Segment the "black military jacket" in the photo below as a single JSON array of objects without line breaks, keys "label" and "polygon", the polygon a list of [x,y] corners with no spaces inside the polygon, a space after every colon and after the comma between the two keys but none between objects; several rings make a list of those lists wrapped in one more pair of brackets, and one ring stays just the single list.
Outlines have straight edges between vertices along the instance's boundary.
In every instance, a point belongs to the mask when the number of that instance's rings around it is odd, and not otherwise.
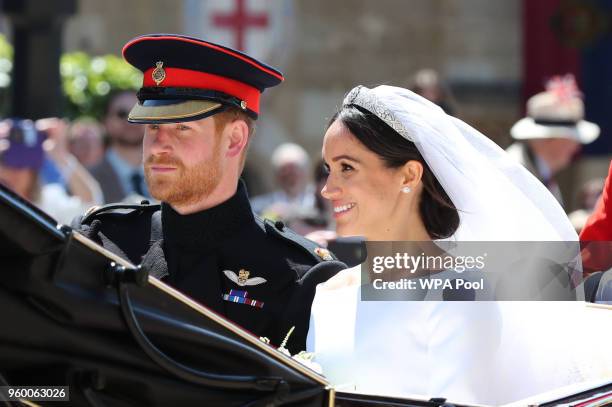
[{"label": "black military jacket", "polygon": [[244,327],[255,335],[269,338],[272,344],[278,346],[291,328],[296,326],[287,346],[292,353],[304,350],[312,302],[317,284],[328,279],[346,266],[314,243],[298,235],[279,222],[264,221],[252,212],[244,185],[240,183],[236,194],[227,201],[217,206],[194,214],[180,215],[167,204],[131,206],[110,205],[98,209],[75,221],[72,226],[114,253],[136,264],[142,264],[155,276],[211,309]]}]

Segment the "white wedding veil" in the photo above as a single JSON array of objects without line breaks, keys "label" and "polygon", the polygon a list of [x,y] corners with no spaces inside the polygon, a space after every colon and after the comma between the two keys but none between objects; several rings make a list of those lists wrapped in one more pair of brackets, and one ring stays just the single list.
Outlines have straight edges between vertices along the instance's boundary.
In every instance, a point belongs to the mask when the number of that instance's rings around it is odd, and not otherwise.
[{"label": "white wedding veil", "polygon": [[357,105],[376,115],[403,137],[414,143],[439,182],[459,211],[461,225],[451,239],[461,241],[576,241],[578,237],[561,206],[544,185],[527,170],[517,163],[502,149],[481,133],[462,121],[446,114],[441,108],[417,94],[399,87],[381,86],[371,89],[359,85],[348,93],[344,100],[343,105]]}]

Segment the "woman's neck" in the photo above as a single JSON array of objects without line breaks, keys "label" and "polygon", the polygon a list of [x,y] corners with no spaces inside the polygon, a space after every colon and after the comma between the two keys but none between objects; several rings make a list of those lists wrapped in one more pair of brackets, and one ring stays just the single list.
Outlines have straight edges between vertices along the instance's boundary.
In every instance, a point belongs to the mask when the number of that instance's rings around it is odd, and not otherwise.
[{"label": "woman's neck", "polygon": [[430,241],[432,240],[425,226],[419,211],[419,199],[407,202],[398,202],[398,204],[389,215],[386,219],[380,221],[378,227],[371,231],[372,233],[366,235],[368,240],[377,241]]},{"label": "woman's neck", "polygon": [[373,241],[430,241],[432,240],[420,218],[416,216],[404,221],[397,221],[389,222],[378,230],[366,235],[367,239]]}]

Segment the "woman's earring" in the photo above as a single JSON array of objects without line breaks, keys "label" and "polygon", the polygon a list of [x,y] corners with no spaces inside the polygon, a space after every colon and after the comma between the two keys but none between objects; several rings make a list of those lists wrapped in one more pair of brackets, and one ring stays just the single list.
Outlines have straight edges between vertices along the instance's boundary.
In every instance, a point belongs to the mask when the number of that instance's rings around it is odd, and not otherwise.
[{"label": "woman's earring", "polygon": [[411,188],[408,186],[404,187],[401,190],[401,192],[405,193],[409,193],[411,192]]}]

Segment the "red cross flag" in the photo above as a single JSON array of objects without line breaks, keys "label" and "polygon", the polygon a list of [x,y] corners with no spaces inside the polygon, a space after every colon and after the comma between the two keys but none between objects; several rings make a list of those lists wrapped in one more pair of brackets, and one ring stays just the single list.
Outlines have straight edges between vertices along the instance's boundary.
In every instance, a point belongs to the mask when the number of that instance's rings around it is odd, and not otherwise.
[{"label": "red cross flag", "polygon": [[278,64],[281,57],[286,53],[293,34],[293,0],[231,0],[217,1],[191,0],[185,2],[185,33],[242,51],[258,59]]},{"label": "red cross flag", "polygon": [[234,0],[235,9],[228,13],[218,12],[212,15],[213,26],[220,28],[225,28],[232,32],[234,37],[235,43],[234,48],[238,50],[245,51],[245,37],[247,30],[254,29],[266,29],[269,23],[268,12],[250,13],[246,6],[247,0]]}]

